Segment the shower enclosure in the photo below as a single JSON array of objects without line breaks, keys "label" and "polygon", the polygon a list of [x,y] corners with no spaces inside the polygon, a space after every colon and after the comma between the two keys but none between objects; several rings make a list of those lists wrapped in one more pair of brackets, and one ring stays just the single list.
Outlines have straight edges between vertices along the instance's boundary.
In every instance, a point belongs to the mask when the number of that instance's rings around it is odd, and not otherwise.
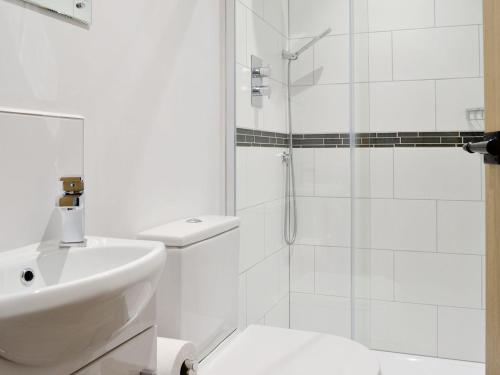
[{"label": "shower enclosure", "polygon": [[[241,218],[240,289],[240,327],[257,323],[347,336],[377,350],[480,362],[484,361],[484,172],[480,156],[467,154],[460,148],[464,142],[480,139],[483,133],[482,2],[475,0],[228,0],[228,95],[231,99],[228,112],[229,155],[235,157],[234,166],[229,162],[228,176],[235,175],[235,186],[229,178],[228,192],[236,214]],[[270,87],[270,96],[262,97],[262,107],[252,107],[252,95],[260,95],[252,86],[252,56],[258,57],[266,68],[261,87]]]}]

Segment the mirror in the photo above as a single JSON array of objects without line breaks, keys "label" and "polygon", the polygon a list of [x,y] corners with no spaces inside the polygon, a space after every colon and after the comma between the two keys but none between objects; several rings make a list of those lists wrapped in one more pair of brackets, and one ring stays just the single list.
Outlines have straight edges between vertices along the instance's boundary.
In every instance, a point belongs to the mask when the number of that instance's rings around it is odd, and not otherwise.
[{"label": "mirror", "polygon": [[52,11],[72,18],[76,20],[85,24],[90,25],[92,20],[92,0],[24,0],[24,1]]}]

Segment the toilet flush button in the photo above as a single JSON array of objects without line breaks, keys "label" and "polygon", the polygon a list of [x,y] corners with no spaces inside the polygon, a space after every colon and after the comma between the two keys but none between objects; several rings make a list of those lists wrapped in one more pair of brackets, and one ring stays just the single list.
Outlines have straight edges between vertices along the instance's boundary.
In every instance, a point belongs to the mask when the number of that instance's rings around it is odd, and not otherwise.
[{"label": "toilet flush button", "polygon": [[202,221],[201,219],[197,218],[191,218],[185,221],[188,223],[201,223]]}]

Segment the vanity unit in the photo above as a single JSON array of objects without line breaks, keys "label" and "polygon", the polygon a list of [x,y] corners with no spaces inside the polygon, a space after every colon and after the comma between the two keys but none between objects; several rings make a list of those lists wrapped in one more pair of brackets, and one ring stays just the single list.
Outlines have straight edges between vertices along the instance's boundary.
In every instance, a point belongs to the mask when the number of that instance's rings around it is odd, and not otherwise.
[{"label": "vanity unit", "polygon": [[33,245],[0,254],[0,374],[19,375],[113,375],[123,374],[138,375],[147,370],[156,371],[156,319],[154,294],[164,266],[166,254],[163,244],[158,242],[121,240],[89,237],[85,247],[60,248],[59,241]]}]

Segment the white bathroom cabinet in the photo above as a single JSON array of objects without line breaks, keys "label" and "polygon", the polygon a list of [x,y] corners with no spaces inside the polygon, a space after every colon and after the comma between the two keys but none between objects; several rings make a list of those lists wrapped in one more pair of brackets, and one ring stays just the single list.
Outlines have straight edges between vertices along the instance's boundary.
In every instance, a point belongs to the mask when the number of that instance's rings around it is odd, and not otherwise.
[{"label": "white bathroom cabinet", "polygon": [[152,327],[135,337],[131,339],[72,375],[140,375],[143,370],[156,370],[157,357],[156,356],[156,328]]}]

